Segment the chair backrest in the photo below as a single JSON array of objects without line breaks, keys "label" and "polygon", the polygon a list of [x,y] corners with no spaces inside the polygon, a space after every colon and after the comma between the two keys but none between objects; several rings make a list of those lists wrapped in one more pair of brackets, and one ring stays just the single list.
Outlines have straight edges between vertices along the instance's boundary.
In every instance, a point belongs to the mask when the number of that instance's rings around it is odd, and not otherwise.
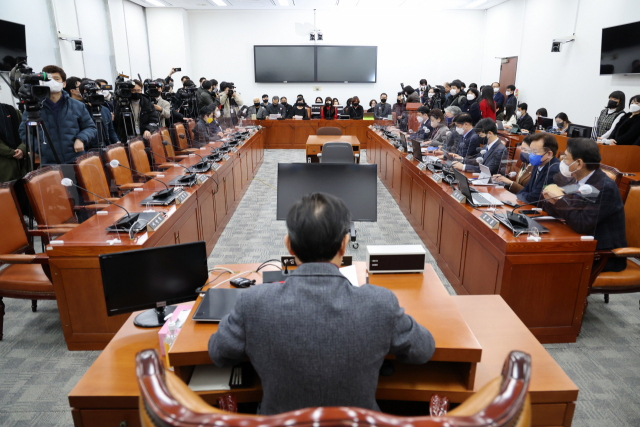
[{"label": "chair backrest", "polygon": [[64,177],[59,165],[53,165],[40,168],[27,174],[23,179],[25,188],[33,213],[35,219],[38,225],[47,226],[53,226],[66,223],[75,222],[75,217],[71,200],[67,188],[61,185],[61,182]]},{"label": "chair backrest", "polygon": [[13,182],[0,183],[0,212],[2,236],[0,239],[0,254],[10,254],[24,252],[29,246],[21,211],[13,188]]},{"label": "chair backrest", "polygon": [[323,145],[322,150],[321,163],[353,163],[354,159],[353,148],[351,144],[347,142],[328,142]]},{"label": "chair backrest", "polygon": [[187,120],[187,125],[188,135],[192,144],[193,144],[194,140],[194,130],[196,123],[194,119],[190,118],[188,119]]},{"label": "chair backrest", "polygon": [[225,412],[206,403],[173,373],[165,371],[157,351],[150,349],[136,354],[136,373],[140,390],[140,419],[143,427],[169,426],[174,427],[200,426],[204,427],[222,425],[229,427],[287,426],[296,427],[312,425],[325,426],[348,425],[358,427],[392,427],[400,425],[414,427],[478,427],[483,426],[508,427],[529,427],[531,422],[531,411],[528,393],[531,370],[531,359],[528,354],[516,351],[511,352],[505,362],[502,375],[469,398],[470,405],[466,401],[448,415],[440,417],[402,417],[359,408],[341,407],[310,408],[269,416],[259,416]]},{"label": "chair backrest", "polygon": [[637,225],[640,224],[640,181],[630,186],[625,205],[625,221],[627,244],[628,247],[640,247],[640,227]]},{"label": "chair backrest", "polygon": [[617,187],[618,186],[619,186],[621,180],[623,176],[623,175],[617,168],[610,166],[602,164],[601,163],[600,168],[609,178],[610,178],[615,181]]},{"label": "chair backrest", "polygon": [[116,144],[113,144],[106,147],[105,156],[107,162],[114,160],[116,160],[125,167],[120,167],[112,168],[109,164],[107,167],[111,178],[115,181],[116,185],[120,185],[133,183],[132,172],[128,169],[130,166],[124,146],[121,142]]},{"label": "chair backrest", "polygon": [[151,171],[149,160],[148,156],[145,150],[145,145],[142,139],[137,138],[129,141],[129,152],[134,169],[141,173],[145,174]]},{"label": "chair backrest", "polygon": [[[176,123],[173,128],[175,139],[177,141],[176,145],[183,149],[189,148],[189,144],[187,138],[187,133],[183,124],[181,123]],[[191,137],[192,142],[194,137]],[[195,127],[195,121],[194,124]]]},{"label": "chair backrest", "polygon": [[341,128],[335,127],[330,127],[326,126],[328,127],[322,127],[318,128],[317,133],[317,135],[336,135],[341,136],[343,135],[342,130]]},{"label": "chair backrest", "polygon": [[[100,154],[95,152],[90,152],[81,156],[76,159],[76,173],[78,180],[78,185],[83,188],[102,197],[107,198],[111,197],[109,191],[109,187],[101,160]],[[85,200],[92,202],[101,202],[102,199],[82,190]]]},{"label": "chair backrest", "polygon": [[149,145],[153,154],[153,160],[155,164],[165,163],[169,161],[160,156],[168,157],[172,157],[174,154],[173,150],[171,150],[171,155],[172,156],[168,155],[168,150],[164,149],[170,147],[165,147],[162,143],[162,135],[158,132],[153,132],[149,141]]},{"label": "chair backrest", "polygon": [[174,144],[174,141],[172,137],[171,136],[169,129],[165,127],[159,129],[162,139],[162,141],[166,141],[170,144]]},{"label": "chair backrest", "polygon": [[310,118],[311,118],[311,109],[310,107],[306,107],[307,113],[307,117]]}]

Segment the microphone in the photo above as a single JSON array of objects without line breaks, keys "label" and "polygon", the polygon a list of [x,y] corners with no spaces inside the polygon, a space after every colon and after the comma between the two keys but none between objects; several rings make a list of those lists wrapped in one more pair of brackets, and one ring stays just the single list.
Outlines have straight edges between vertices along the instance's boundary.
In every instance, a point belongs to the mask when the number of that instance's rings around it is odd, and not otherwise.
[{"label": "microphone", "polygon": [[145,147],[145,151],[148,153],[150,153],[153,155],[158,155],[158,156],[167,160],[175,165],[179,166],[183,168],[187,171],[187,175],[190,176],[192,172],[185,166],[173,161],[170,159],[166,157],[156,153],[152,152],[151,148],[149,147]]},{"label": "microphone", "polygon": [[105,201],[110,204],[114,205],[122,209],[126,212],[127,216],[127,217],[131,217],[131,215],[124,207],[113,202],[105,198],[87,190],[86,189],[75,184],[73,182],[70,178],[63,178],[61,181],[61,185],[65,186],[66,187],[75,187],[95,196]]},{"label": "microphone", "polygon": [[158,192],[152,197],[156,198],[163,198],[173,194],[173,188],[171,188],[165,183],[156,178],[142,173],[125,166],[121,164],[118,160],[115,159],[110,161],[109,165],[113,168],[122,167],[134,172],[138,174],[157,181],[163,184],[167,188]]},{"label": "microphone", "polygon": [[[167,146],[169,145],[180,150],[182,150],[182,148],[173,144],[172,145],[169,141],[163,140],[162,143],[163,145]],[[193,152],[189,152],[189,154],[193,154],[199,157],[201,157],[200,158],[202,162],[206,162],[206,161],[203,156],[202,156],[197,153]]]},{"label": "microphone", "polygon": [[[194,154],[200,158],[200,162],[194,165],[190,166],[188,170],[194,172],[196,172],[192,169],[196,168],[198,169],[201,167],[207,167],[209,164],[209,162],[205,160],[202,156],[196,153],[191,153],[191,152],[188,154]],[[169,141],[164,140],[163,139],[162,144],[166,146],[171,146],[180,150],[182,150],[181,148],[175,145],[170,143]]]}]

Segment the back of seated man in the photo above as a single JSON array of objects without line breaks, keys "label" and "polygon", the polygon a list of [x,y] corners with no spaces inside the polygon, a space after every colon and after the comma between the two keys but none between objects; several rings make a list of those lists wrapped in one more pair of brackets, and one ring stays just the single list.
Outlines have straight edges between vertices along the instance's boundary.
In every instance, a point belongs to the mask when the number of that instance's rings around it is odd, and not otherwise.
[{"label": "back of seated man", "polygon": [[[586,185],[595,188],[598,192],[592,192],[598,195],[591,200],[577,194],[572,194],[559,198],[565,192],[555,184],[548,185],[543,191],[545,201],[543,208],[548,214],[563,218],[570,227],[575,231],[582,234],[591,235],[597,240],[596,250],[610,250],[627,246],[625,224],[625,214],[624,207],[619,190],[615,182],[600,169],[601,156],[596,142],[587,138],[572,138],[567,140],[567,148],[564,159],[560,164],[560,173],[572,183],[576,183],[581,186]],[[603,271],[613,271],[618,272],[624,270],[627,264],[626,258],[611,257],[607,263]]]},{"label": "back of seated man", "polygon": [[221,320],[218,331],[209,340],[209,355],[217,366],[231,366],[249,358],[262,381],[263,397],[259,412],[266,415],[317,406],[349,406],[379,410],[375,397],[380,369],[386,354],[394,354],[400,363],[425,364],[434,353],[435,345],[432,335],[401,308],[396,297],[390,290],[372,285],[354,287],[338,270],[349,241],[350,213],[342,200],[328,194],[316,193],[304,197],[290,208],[286,221],[288,232],[284,239],[285,245],[299,266],[284,283],[261,284],[243,291],[232,312]]},{"label": "back of seated man", "polygon": [[529,162],[532,166],[531,178],[525,187],[516,194],[518,200],[528,203],[537,204],[540,200],[543,188],[550,183],[553,183],[553,178],[559,171],[559,165],[560,161],[555,157],[558,149],[557,141],[554,135],[546,133],[536,133],[531,136]]}]

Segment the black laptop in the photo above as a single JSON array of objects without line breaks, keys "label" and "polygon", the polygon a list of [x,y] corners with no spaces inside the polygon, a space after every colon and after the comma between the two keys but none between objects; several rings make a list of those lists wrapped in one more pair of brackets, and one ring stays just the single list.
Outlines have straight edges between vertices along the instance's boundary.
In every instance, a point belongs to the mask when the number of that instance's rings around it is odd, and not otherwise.
[{"label": "black laptop", "polygon": [[240,294],[245,289],[231,288],[213,288],[207,290],[205,295],[193,316],[193,321],[206,322],[220,322],[224,316],[231,313]]}]

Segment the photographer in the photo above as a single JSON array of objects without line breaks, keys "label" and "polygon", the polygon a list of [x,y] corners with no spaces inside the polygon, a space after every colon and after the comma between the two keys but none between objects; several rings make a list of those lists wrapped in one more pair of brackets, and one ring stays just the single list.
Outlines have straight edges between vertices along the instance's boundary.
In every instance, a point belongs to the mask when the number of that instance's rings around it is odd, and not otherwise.
[{"label": "photographer", "polygon": [[242,99],[238,93],[234,89],[236,88],[232,82],[222,82],[220,85],[222,92],[220,96],[220,103],[222,106],[223,110],[222,114],[224,118],[228,118],[232,117],[232,108],[234,111],[234,117],[239,108],[243,103]]},{"label": "photographer", "polygon": [[[76,158],[85,152],[85,148],[96,135],[97,131],[95,125],[83,103],[73,99],[63,90],[66,80],[66,75],[63,69],[54,65],[44,66],[42,71],[47,73],[52,80],[41,82],[50,88],[50,97],[43,102],[43,107],[40,113],[51,137],[50,143],[54,146],[60,162],[68,164],[74,162]],[[49,144],[42,144],[41,164],[44,165],[57,163]],[[26,127],[27,116],[25,113],[19,130],[21,139],[27,142]],[[40,132],[40,137],[44,142],[44,135]],[[37,150],[38,146],[33,148]]]},{"label": "photographer", "polygon": [[159,93],[155,100],[155,109],[158,113],[161,127],[167,127],[166,119],[170,119],[172,114],[171,107],[171,103],[163,98],[162,94],[164,90],[164,82],[160,78],[155,81]]},{"label": "photographer", "polygon": [[[114,127],[110,110],[104,105],[100,105],[100,113],[102,120],[102,140],[105,146],[108,145],[118,143],[119,139]],[[84,102],[90,114],[92,105],[89,101],[90,94],[102,95],[102,92],[94,81],[85,78],[82,82],[78,82],[78,89],[80,96],[79,101]],[[88,148],[100,148],[100,143],[98,135],[96,132],[96,137],[89,142]],[[74,94],[72,97],[76,99]]]},{"label": "photographer", "polygon": [[198,118],[198,105],[197,88],[194,82],[186,78],[183,82],[183,86],[176,94],[175,98],[176,102],[174,106],[184,117],[193,118]]},{"label": "photographer", "polygon": [[126,129],[126,135],[138,136],[142,135],[145,140],[151,138],[151,133],[159,128],[159,117],[157,112],[155,106],[148,96],[142,93],[143,85],[139,80],[133,80],[135,85],[131,90],[130,104],[133,122],[124,119],[121,113],[121,108],[119,103],[116,104],[115,112],[116,120],[116,127],[119,129]]},{"label": "photographer", "polygon": [[102,93],[104,97],[105,101],[105,106],[108,108],[112,115],[112,120],[113,118],[114,106],[113,97],[113,93],[105,88],[108,84],[106,80],[102,79],[96,79],[95,81],[102,89]]},{"label": "photographer", "polygon": [[212,94],[213,89],[210,81],[206,80],[202,83],[202,91],[199,92],[198,99],[198,108],[201,109],[209,105],[213,105],[214,101]]},{"label": "photographer", "polygon": [[0,104],[0,182],[6,182],[15,180],[14,189],[21,208],[24,214],[28,213],[29,204],[28,199],[21,180],[24,175],[29,172],[30,163],[28,159],[27,149],[25,143],[20,140],[19,131],[21,120],[20,112],[10,105],[6,104]]}]

